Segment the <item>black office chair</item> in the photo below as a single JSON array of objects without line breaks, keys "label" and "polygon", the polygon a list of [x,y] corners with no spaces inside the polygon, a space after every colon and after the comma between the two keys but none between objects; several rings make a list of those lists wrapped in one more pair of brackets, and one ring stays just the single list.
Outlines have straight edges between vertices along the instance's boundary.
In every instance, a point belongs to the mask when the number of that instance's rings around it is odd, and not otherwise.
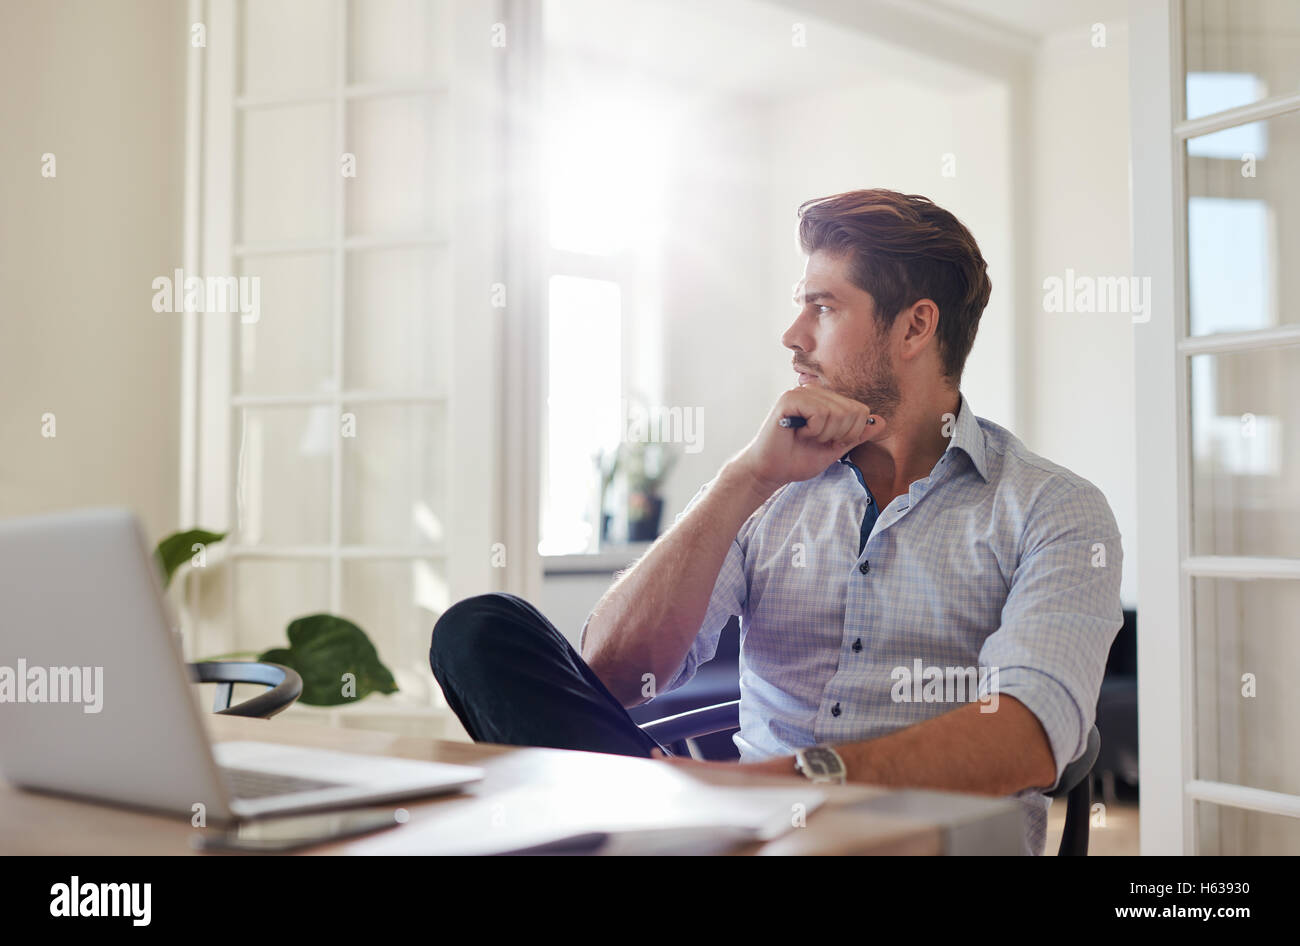
[{"label": "black office chair", "polygon": [[[190,677],[196,683],[217,683],[214,699],[213,712],[217,714],[255,718],[269,718],[288,708],[301,696],[304,682],[295,670],[278,664],[246,661],[208,661],[189,664]],[[230,705],[234,684],[261,684],[267,686],[268,690],[234,706]]]},{"label": "black office chair", "polygon": [[1092,771],[1099,754],[1101,741],[1098,728],[1094,725],[1090,730],[1084,753],[1066,767],[1058,784],[1053,791],[1046,793],[1049,798],[1066,797],[1066,815],[1063,833],[1057,856],[1085,856],[1088,851],[1092,796]]},{"label": "black office chair", "polygon": [[[1065,826],[1058,852],[1058,856],[1084,856],[1088,851],[1091,801],[1091,773],[1100,749],[1100,734],[1094,725],[1090,732],[1084,753],[1066,767],[1055,789],[1045,794],[1052,798],[1066,797],[1067,801]],[[641,725],[641,729],[650,735],[674,755],[705,758],[696,740],[704,736],[740,729],[738,700],[680,713]]]}]

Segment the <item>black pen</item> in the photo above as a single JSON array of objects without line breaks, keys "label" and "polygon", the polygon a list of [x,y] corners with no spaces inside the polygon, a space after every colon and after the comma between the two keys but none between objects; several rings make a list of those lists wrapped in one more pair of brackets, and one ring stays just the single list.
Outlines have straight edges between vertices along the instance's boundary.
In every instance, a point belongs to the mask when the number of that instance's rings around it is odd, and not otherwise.
[{"label": "black pen", "polygon": [[[796,415],[782,417],[778,422],[778,426],[785,428],[797,428],[804,427],[807,422],[806,418]],[[869,417],[867,422],[870,426],[875,424],[875,417]]]}]

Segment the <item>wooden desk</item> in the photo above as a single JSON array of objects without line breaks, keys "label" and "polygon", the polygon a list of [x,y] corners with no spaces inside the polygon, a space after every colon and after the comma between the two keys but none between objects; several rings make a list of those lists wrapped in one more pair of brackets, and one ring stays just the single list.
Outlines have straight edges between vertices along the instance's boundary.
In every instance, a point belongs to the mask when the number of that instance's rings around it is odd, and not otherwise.
[{"label": "wooden desk", "polygon": [[[829,800],[808,817],[807,825],[767,844],[750,846],[736,853],[783,854],[916,854],[969,853],[996,848],[1019,850],[1019,811],[1010,801],[944,793],[898,792],[855,786],[822,786]],[[625,790],[660,762],[594,753],[451,742],[283,721],[209,716],[207,722],[213,741],[247,739],[479,766],[487,775],[461,795],[402,802],[414,824],[437,806],[465,804],[465,795],[484,797],[524,785],[571,785],[576,778],[608,784],[608,792]],[[186,820],[19,790],[0,781],[0,855],[25,854],[103,855],[122,854],[194,854],[189,842],[195,830]],[[808,785],[804,779],[701,771],[699,777],[712,784]],[[310,849],[312,854],[347,854],[356,841],[343,841]],[[865,803],[882,811],[848,810]]]}]

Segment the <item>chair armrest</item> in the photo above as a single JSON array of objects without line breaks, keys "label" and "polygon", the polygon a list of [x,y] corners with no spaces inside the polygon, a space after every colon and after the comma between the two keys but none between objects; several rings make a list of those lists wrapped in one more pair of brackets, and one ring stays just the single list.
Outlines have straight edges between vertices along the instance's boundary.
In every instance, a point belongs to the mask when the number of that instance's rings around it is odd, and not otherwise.
[{"label": "chair armrest", "polygon": [[668,745],[684,740],[739,728],[739,711],[740,701],[738,700],[692,710],[641,725],[641,729],[661,744]]},{"label": "chair armrest", "polygon": [[[217,690],[214,700],[214,714],[256,718],[269,718],[286,709],[300,697],[304,684],[299,674],[291,668],[268,662],[224,661],[204,661],[187,665],[192,681],[202,683],[217,683]],[[234,684],[265,685],[271,689],[233,706],[229,706]]]}]

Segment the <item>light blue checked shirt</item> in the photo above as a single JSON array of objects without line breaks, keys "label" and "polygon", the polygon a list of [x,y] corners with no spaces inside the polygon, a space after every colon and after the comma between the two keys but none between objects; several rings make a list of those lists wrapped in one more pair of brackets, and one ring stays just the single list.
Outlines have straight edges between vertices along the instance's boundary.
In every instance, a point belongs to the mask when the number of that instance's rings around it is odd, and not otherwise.
[{"label": "light blue checked shirt", "polygon": [[[720,634],[731,615],[741,616],[740,729],[734,738],[743,762],[792,753],[799,748],[872,739],[958,708],[950,689],[943,701],[899,701],[917,693],[899,683],[896,668],[997,668],[997,693],[1015,697],[1035,714],[1047,732],[1059,775],[1083,751],[1091,727],[1109,648],[1122,623],[1120,589],[1122,554],[1117,525],[1105,497],[1091,482],[1031,452],[1010,431],[974,415],[963,394],[948,448],[929,474],[877,513],[857,468],[845,457],[811,480],[788,484],[772,495],[741,527],[724,561],[696,639],[664,693],[685,683],[715,654]],[[1048,797],[1028,789],[1014,796],[1024,810],[1025,853],[1044,853]],[[701,487],[687,510],[711,487]]]}]

